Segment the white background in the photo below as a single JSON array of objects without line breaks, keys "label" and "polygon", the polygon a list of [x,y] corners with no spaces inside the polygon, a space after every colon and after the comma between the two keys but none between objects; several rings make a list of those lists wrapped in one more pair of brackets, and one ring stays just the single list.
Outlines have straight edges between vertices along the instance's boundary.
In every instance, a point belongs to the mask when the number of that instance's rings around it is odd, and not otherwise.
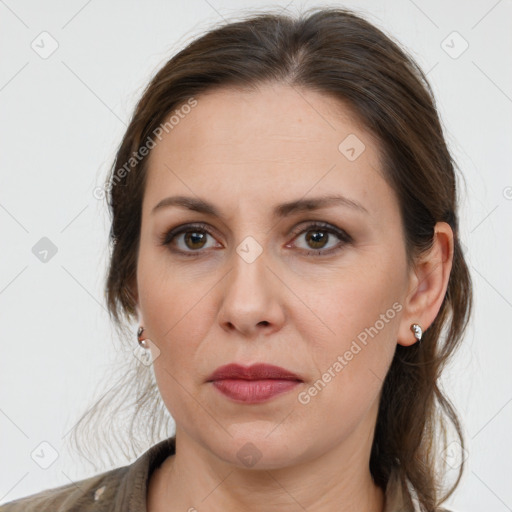
[{"label": "white background", "polygon": [[[0,288],[1,333],[0,382],[0,503],[93,475],[72,462],[62,439],[79,416],[92,402],[97,385],[116,356],[114,338],[102,297],[106,261],[108,223],[103,201],[95,199],[92,189],[101,186],[137,99],[152,74],[182,45],[215,23],[247,9],[286,7],[292,13],[320,4],[313,2],[266,2],[231,0],[147,1],[77,0],[58,2],[0,0],[0,139],[2,146],[0,197],[1,247]],[[475,285],[475,314],[464,345],[444,378],[445,386],[463,420],[468,446],[468,465],[462,483],[448,504],[457,511],[512,511],[512,443],[510,434],[512,421],[512,347],[509,321],[512,310],[511,250],[512,200],[512,67],[512,2],[508,0],[456,1],[370,0],[322,3],[354,8],[405,45],[426,72],[434,89],[449,145],[465,177],[461,208],[462,235]],[[56,448],[60,457],[45,471],[29,455],[44,440]],[[57,50],[44,60],[30,46],[46,30],[58,44]],[[441,43],[456,30],[470,46],[457,59],[449,55]],[[48,237],[59,251],[45,264],[31,250],[42,237]],[[447,43],[460,50],[465,42],[452,35]]]}]

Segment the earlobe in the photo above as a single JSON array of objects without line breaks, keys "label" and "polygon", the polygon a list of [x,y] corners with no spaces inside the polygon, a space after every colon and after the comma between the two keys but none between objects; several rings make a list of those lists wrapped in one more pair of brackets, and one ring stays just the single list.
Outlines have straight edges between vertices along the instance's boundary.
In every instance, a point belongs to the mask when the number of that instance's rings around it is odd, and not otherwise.
[{"label": "earlobe", "polygon": [[437,222],[434,231],[434,238],[432,246],[426,254],[420,256],[411,273],[409,293],[405,299],[404,313],[402,317],[397,341],[399,345],[410,346],[418,341],[416,334],[418,330],[413,330],[412,325],[416,324],[421,327],[422,333],[433,323],[442,305],[448,285],[452,265],[453,253],[453,233],[451,227],[446,222]]}]

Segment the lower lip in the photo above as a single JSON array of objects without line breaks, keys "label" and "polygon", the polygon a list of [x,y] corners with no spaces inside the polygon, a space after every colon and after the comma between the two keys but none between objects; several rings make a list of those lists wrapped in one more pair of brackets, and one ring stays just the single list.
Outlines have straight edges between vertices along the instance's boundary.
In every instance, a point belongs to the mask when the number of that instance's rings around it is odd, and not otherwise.
[{"label": "lower lip", "polygon": [[249,404],[252,403],[261,403],[290,390],[301,382],[292,380],[269,379],[259,380],[227,379],[224,379],[211,382],[215,388],[225,395],[233,400]]}]

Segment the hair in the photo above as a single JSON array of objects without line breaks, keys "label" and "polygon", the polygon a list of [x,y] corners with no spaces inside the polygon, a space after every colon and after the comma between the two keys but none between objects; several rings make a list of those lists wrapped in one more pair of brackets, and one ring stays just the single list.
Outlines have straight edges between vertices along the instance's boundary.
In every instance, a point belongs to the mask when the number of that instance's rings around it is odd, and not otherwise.
[{"label": "hair", "polygon": [[[141,213],[150,143],[162,127],[173,111],[216,88],[253,89],[263,84],[282,84],[314,91],[339,100],[348,106],[379,144],[384,177],[397,194],[401,214],[408,266],[432,246],[435,222],[444,221],[451,226],[454,236],[453,262],[446,293],[437,316],[424,334],[421,342],[408,347],[398,345],[383,385],[369,464],[374,482],[384,489],[393,472],[397,472],[403,490],[412,484],[422,510],[435,511],[453,492],[461,479],[464,467],[464,457],[453,486],[445,491],[442,486],[447,470],[439,468],[443,448],[447,446],[447,426],[453,425],[462,453],[465,445],[461,425],[453,406],[440,387],[440,375],[462,339],[472,310],[472,283],[459,238],[455,165],[446,145],[432,90],[423,71],[399,44],[367,20],[350,10],[338,8],[314,8],[295,17],[286,14],[255,13],[213,28],[191,42],[161,67],[144,90],[120,145],[105,185],[108,208],[111,216],[110,259],[106,278],[105,295],[110,317],[131,353],[135,339],[133,324],[137,313],[134,291],[141,224]],[[150,367],[131,357],[119,380],[80,420],[72,435],[91,427],[94,417],[98,423],[87,446],[100,442],[107,451],[122,439],[121,430],[126,430],[129,448],[137,454],[137,431],[152,443],[168,435],[172,419],[162,402]],[[123,412],[128,415],[129,422],[121,420]],[[111,437],[107,439],[107,424]]]}]

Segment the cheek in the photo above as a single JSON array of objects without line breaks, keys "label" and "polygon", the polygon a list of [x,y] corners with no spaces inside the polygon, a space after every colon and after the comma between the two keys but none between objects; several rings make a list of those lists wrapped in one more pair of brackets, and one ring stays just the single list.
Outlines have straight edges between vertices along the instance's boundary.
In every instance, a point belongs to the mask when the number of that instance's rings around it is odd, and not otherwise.
[{"label": "cheek", "polygon": [[153,367],[159,391],[166,406],[172,416],[182,418],[188,414],[198,414],[193,410],[195,401],[193,397],[197,392],[197,383],[204,377],[197,372],[211,366],[200,360],[203,355],[201,343],[206,339],[211,328],[211,322],[207,320],[213,318],[208,298],[208,293],[216,281],[213,279],[197,278],[190,274],[176,270],[170,271],[170,264],[165,255],[155,255],[153,251],[140,251],[137,277],[140,308],[145,326],[151,339],[159,349],[159,354],[154,360]]},{"label": "cheek", "polygon": [[193,340],[202,333],[197,331],[203,327],[202,322],[197,322],[197,318],[205,304],[205,298],[211,286],[207,279],[197,279],[189,272],[184,272],[170,260],[164,250],[148,248],[140,251],[137,270],[137,283],[139,294],[140,309],[145,323],[149,329],[155,343],[170,348],[176,340],[188,340],[186,344],[180,343],[180,345],[193,346]]},{"label": "cheek", "polygon": [[[316,295],[314,308],[319,320],[312,323],[303,318],[298,328],[307,334],[314,359],[318,381],[306,394],[303,401],[326,405],[331,404],[338,413],[356,417],[358,408],[368,407],[377,396],[395,352],[402,307],[400,291],[403,285],[400,276],[393,272],[393,265],[385,265],[381,259],[381,264],[365,265],[364,269],[345,271],[337,282],[330,282],[330,286],[321,286],[326,292]],[[305,302],[312,302],[314,293],[310,290],[310,298],[306,297]]]},{"label": "cheek", "polygon": [[199,375],[198,370],[205,367],[204,361],[201,365],[201,342],[206,336],[207,326],[201,323],[201,318],[207,318],[206,313],[198,300],[191,300],[189,291],[189,298],[180,300],[173,299],[176,295],[172,293],[155,293],[147,303],[145,318],[151,330],[152,341],[158,346],[160,351],[153,363],[153,368],[159,392],[166,407],[173,418],[179,418],[181,424],[192,424],[201,413],[201,408],[195,407],[199,404],[198,387]]},{"label": "cheek", "polygon": [[[320,339],[317,336],[313,355],[317,372],[317,378],[302,390],[298,397],[300,415],[308,424],[312,432],[320,432],[326,440],[344,436],[353,431],[366,416],[370,408],[377,408],[379,395],[386,374],[392,360],[395,349],[401,305],[380,289],[355,287],[349,288],[345,287],[344,292],[340,289],[336,299],[331,295],[330,306],[323,309],[325,322],[336,332]],[[333,421],[326,421],[327,416]]]},{"label": "cheek", "polygon": [[177,272],[170,272],[164,257],[152,258],[141,253],[137,272],[140,308],[145,326],[151,339],[160,351],[153,364],[160,390],[176,396],[184,392],[179,390],[179,382],[186,386],[186,381],[196,375],[198,368],[196,358],[201,341],[205,338],[209,327],[204,319],[209,318],[205,310],[206,302],[205,297],[210,287],[203,281],[177,279]]},{"label": "cheek", "polygon": [[366,341],[375,340],[371,348],[380,346],[388,340],[394,340],[398,327],[400,312],[402,310],[403,290],[406,284],[401,274],[394,269],[399,268],[391,262],[395,259],[391,255],[386,259],[378,256],[376,251],[369,252],[351,265],[310,280],[315,283],[299,288],[300,282],[295,283],[296,289],[300,289],[301,300],[310,307],[314,314],[303,315],[294,317],[294,322],[300,322],[299,330],[308,333],[307,338],[316,352],[323,357],[324,365],[327,361],[325,357],[332,358],[333,353],[339,354],[349,349],[352,341],[359,340],[363,345]]}]

